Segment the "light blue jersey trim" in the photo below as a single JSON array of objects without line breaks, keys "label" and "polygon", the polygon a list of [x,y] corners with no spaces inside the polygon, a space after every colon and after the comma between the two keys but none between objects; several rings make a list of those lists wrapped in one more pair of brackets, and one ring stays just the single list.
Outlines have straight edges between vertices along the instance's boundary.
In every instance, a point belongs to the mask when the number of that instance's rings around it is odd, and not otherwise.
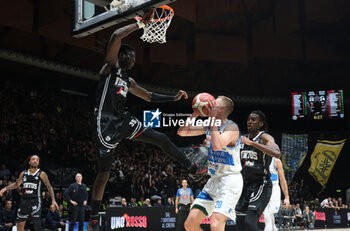
[{"label": "light blue jersey trim", "polygon": [[206,192],[205,191],[201,191],[199,195],[196,197],[199,199],[207,200],[212,201],[213,201],[213,200],[210,195]]}]

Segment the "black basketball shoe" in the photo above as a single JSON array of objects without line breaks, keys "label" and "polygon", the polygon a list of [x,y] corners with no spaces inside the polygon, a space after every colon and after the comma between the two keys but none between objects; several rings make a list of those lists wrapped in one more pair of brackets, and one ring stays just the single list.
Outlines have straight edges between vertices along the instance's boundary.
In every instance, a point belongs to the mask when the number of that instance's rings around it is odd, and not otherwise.
[{"label": "black basketball shoe", "polygon": [[195,182],[200,181],[206,174],[207,176],[208,168],[208,151],[206,147],[202,146],[197,146],[195,147],[191,147],[187,148],[186,147],[184,151],[187,157],[192,163],[193,164],[189,175]]}]

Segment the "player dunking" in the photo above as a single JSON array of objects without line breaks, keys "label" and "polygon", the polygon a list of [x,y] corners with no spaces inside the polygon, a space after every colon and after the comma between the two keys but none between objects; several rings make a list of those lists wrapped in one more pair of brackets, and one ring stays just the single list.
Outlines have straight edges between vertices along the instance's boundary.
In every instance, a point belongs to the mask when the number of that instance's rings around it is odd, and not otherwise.
[{"label": "player dunking", "polygon": [[[178,133],[181,136],[193,136],[206,134],[206,142],[208,149],[208,167],[210,178],[199,195],[198,195],[193,204],[185,224],[186,231],[201,230],[200,224],[204,218],[212,216],[210,227],[212,231],[224,231],[226,222],[228,217],[235,221],[235,206],[241,195],[243,184],[242,176],[240,172],[242,168],[239,157],[240,145],[240,132],[237,124],[227,118],[232,113],[234,106],[233,101],[227,97],[223,96],[219,96],[215,101],[209,101],[208,114],[209,118],[216,119],[221,121],[221,127],[213,124],[209,127],[199,126],[185,126],[179,128]],[[198,116],[195,111],[191,116],[190,119]]]},{"label": "player dunking", "polygon": [[289,200],[288,187],[284,174],[283,166],[281,160],[277,158],[273,158],[269,168],[271,176],[272,185],[272,193],[270,199],[270,200],[264,211],[265,229],[263,230],[268,231],[277,231],[277,229],[275,225],[275,219],[274,214],[278,212],[279,210],[281,198],[281,190],[279,184],[280,182],[282,190],[284,194],[284,203],[287,207],[289,204]]},{"label": "player dunking", "polygon": [[242,136],[241,159],[243,180],[244,184],[242,194],[236,207],[237,215],[237,231],[258,231],[258,220],[269,201],[271,195],[272,187],[270,176],[269,167],[272,157],[276,157],[279,158],[281,154],[279,147],[272,136],[267,133],[267,126],[268,126],[265,114],[259,110],[251,112],[247,120],[247,126],[248,134]]},{"label": "player dunking", "polygon": [[93,185],[89,229],[98,230],[98,213],[109,176],[114,156],[114,151],[120,141],[126,138],[131,140],[144,142],[154,144],[161,148],[164,152],[187,168],[190,172],[199,174],[207,170],[205,166],[206,158],[206,154],[200,149],[189,149],[193,152],[188,153],[174,145],[166,135],[151,129],[146,129],[142,127],[142,123],[135,117],[130,114],[125,107],[126,98],[128,92],[149,102],[171,102],[180,100],[183,96],[186,100],[188,97],[186,92],[181,90],[175,95],[166,95],[150,92],[138,85],[134,79],[130,78],[126,71],[132,68],[135,62],[135,52],[133,48],[127,45],[122,45],[122,39],[138,29],[143,27],[150,21],[153,16],[154,11],[145,14],[140,22],[130,24],[116,30],[110,38],[107,48],[105,62],[100,71],[100,79],[96,93],[96,97],[94,138],[98,153],[98,174]]},{"label": "player dunking", "polygon": [[40,220],[41,212],[41,183],[44,183],[50,195],[52,201],[52,205],[59,209],[59,208],[55,200],[55,196],[54,192],[47,175],[45,172],[39,169],[40,160],[39,156],[35,155],[31,155],[28,159],[29,168],[20,173],[19,178],[12,184],[7,186],[0,191],[0,196],[3,196],[4,192],[15,189],[23,183],[22,188],[22,196],[17,214],[17,231],[24,231],[25,224],[28,219],[31,218],[34,227],[36,231],[42,230],[41,225],[41,218]]}]

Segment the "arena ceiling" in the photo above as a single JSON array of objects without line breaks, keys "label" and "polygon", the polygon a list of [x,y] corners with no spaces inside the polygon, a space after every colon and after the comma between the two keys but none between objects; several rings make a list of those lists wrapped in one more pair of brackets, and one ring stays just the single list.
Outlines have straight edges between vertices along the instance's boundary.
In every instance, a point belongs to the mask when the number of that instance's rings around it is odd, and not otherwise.
[{"label": "arena ceiling", "polygon": [[[132,73],[140,82],[175,88],[182,88],[203,91],[225,92],[235,95],[244,95],[281,97],[289,96],[291,91],[307,90],[350,89],[345,83],[349,73],[350,48],[349,43],[350,23],[350,1],[345,0],[178,0],[171,4],[175,11],[175,16],[168,30],[166,44],[147,44],[140,40],[141,31],[134,32],[124,42],[133,45],[137,52],[137,64]],[[10,1],[0,1],[0,45],[3,51],[14,51],[22,54],[78,67],[97,72],[103,63],[105,47],[111,33],[125,22],[83,38],[76,39],[71,36],[71,17],[73,13],[71,0],[12,0]],[[1,68],[28,71],[28,66],[22,66],[14,61],[2,59],[0,63]],[[40,73],[40,69],[30,68],[30,71]]]}]

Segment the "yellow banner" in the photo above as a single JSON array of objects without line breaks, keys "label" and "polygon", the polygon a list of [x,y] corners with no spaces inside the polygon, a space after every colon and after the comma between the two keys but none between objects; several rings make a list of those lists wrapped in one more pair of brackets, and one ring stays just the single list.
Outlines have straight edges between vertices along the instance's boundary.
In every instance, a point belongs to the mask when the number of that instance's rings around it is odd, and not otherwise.
[{"label": "yellow banner", "polygon": [[308,170],[309,174],[324,187],[327,183],[333,168],[338,157],[345,143],[346,139],[338,141],[318,140],[314,150],[311,156],[311,164]]}]

